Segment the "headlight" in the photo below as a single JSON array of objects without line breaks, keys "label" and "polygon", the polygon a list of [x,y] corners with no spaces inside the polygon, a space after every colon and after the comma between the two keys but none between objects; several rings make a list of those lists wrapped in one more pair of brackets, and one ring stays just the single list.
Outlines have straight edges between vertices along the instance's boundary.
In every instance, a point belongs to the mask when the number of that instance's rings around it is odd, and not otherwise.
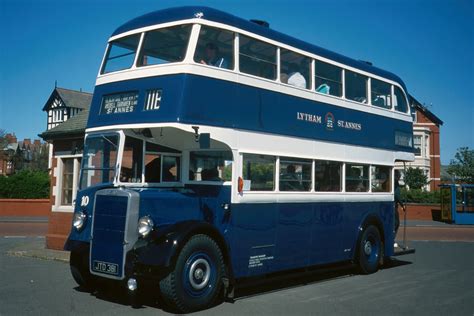
[{"label": "headlight", "polygon": [[87,217],[87,216],[84,212],[80,211],[76,212],[75,211],[73,218],[73,226],[79,231],[84,225],[86,221]]},{"label": "headlight", "polygon": [[145,217],[141,217],[138,222],[138,233],[143,237],[147,236],[153,229],[154,224],[152,219],[148,216],[143,216]]}]

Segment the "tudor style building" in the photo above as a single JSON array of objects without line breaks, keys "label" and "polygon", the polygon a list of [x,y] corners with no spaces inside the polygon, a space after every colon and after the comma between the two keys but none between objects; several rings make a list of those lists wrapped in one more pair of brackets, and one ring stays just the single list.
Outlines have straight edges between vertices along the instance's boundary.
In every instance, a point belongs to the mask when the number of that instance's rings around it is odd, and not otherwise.
[{"label": "tudor style building", "polygon": [[[430,111],[427,107],[423,105],[417,100],[413,96],[409,95],[410,103],[413,111],[414,110],[413,142],[415,153],[415,161],[411,163],[407,163],[406,167],[421,168],[427,176],[429,182],[425,189],[429,191],[438,190],[438,186],[441,182],[440,181],[441,164],[440,159],[440,128],[443,123],[443,121]],[[398,169],[402,169],[404,167],[400,165]]]},{"label": "tudor style building", "polygon": [[86,126],[92,94],[83,92],[59,88],[55,88],[42,110],[48,113],[47,130],[39,136],[49,143],[49,164],[51,180],[51,210],[49,221],[48,232],[46,236],[46,247],[54,249],[62,249],[70,230],[73,211],[73,202],[76,196],[79,173]]}]

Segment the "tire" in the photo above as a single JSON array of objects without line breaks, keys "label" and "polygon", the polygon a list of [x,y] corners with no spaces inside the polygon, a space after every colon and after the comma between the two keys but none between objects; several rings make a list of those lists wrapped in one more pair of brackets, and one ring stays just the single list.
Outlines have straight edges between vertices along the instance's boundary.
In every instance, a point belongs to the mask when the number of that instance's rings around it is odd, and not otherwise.
[{"label": "tire", "polygon": [[170,274],[160,281],[160,288],[163,299],[174,309],[180,312],[190,312],[204,309],[210,307],[214,304],[222,288],[222,279],[225,274],[225,267],[221,250],[215,241],[207,235],[200,234],[192,237],[184,246],[178,256],[174,269]]},{"label": "tire", "polygon": [[383,261],[383,244],[381,240],[381,236],[379,231],[377,227],[373,225],[369,225],[363,231],[359,242],[358,249],[358,259],[359,269],[362,274],[369,274],[374,273],[379,270],[380,265]]},{"label": "tire", "polygon": [[81,289],[88,291],[93,291],[95,288],[95,282],[94,277],[89,271],[88,256],[81,252],[71,251],[70,256],[70,270],[74,280],[78,284]]}]

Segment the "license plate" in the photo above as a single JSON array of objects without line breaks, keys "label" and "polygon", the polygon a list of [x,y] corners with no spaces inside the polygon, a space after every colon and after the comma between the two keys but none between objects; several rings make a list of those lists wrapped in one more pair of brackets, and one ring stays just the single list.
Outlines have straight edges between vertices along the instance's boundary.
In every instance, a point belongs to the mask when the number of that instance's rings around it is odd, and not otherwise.
[{"label": "license plate", "polygon": [[105,262],[99,261],[94,260],[92,270],[102,273],[114,275],[118,275],[118,264]]}]

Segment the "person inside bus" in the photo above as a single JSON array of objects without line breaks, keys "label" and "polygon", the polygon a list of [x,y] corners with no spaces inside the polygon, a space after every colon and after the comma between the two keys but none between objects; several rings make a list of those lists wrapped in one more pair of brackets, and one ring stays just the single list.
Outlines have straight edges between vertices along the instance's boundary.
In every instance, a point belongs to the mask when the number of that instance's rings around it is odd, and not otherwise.
[{"label": "person inside bus", "polygon": [[395,237],[399,229],[400,221],[398,210],[398,206],[401,206],[403,210],[403,204],[401,200],[401,187],[399,181],[401,177],[401,174],[399,170],[395,170],[394,173],[394,194],[395,210],[394,229]]},{"label": "person inside bus", "polygon": [[224,57],[220,56],[219,49],[214,43],[207,43],[205,47],[205,55],[204,59],[202,59],[200,63],[206,65],[214,66],[215,67],[228,69],[228,62]]},{"label": "person inside bus", "polygon": [[289,66],[289,72],[287,84],[295,86],[301,88],[306,88],[306,80],[304,76],[300,73],[298,65],[292,62]]},{"label": "person inside bus", "polygon": [[280,177],[280,190],[283,191],[303,191],[303,187],[302,187],[297,174],[296,173],[296,169],[294,165],[288,165],[286,169],[286,173],[282,174]]}]

